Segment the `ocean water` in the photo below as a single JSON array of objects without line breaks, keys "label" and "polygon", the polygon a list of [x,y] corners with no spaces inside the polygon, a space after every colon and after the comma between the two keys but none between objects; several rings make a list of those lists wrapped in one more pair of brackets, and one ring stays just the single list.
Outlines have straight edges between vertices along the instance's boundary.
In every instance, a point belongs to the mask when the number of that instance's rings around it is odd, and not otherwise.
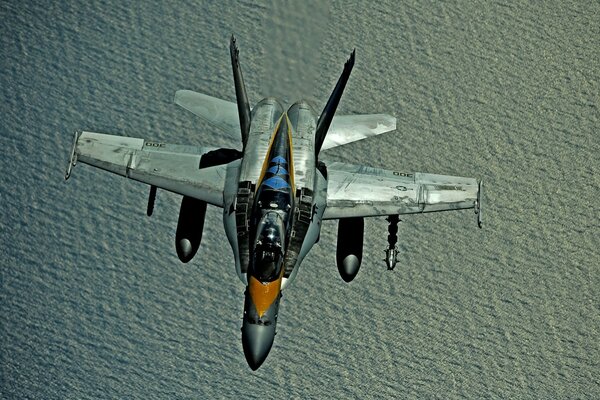
[{"label": "ocean water", "polygon": [[[0,2],[1,86],[0,293],[0,397],[5,399],[202,398],[600,398],[600,135],[600,45],[599,4],[595,2],[520,3],[383,1],[376,4],[348,2],[131,2]],[[237,37],[251,102],[272,94],[291,102],[302,96],[323,106],[350,52],[356,47],[357,61],[339,109],[340,113],[391,113],[398,118],[398,131],[329,151],[325,159],[396,169],[477,177],[485,181],[484,230],[477,229],[473,211],[407,216],[399,226],[401,257],[395,272],[387,272],[383,260],[388,225],[383,218],[366,220],[363,268],[352,284],[343,283],[335,266],[336,222],[325,222],[320,242],[304,261],[296,281],[284,294],[275,344],[265,364],[255,373],[247,367],[239,341],[244,289],[236,276],[218,208],[209,208],[202,245],[194,261],[181,265],[173,247],[180,197],[159,190],[154,216],[146,218],[147,186],[79,164],[68,182],[62,179],[75,128],[185,144],[232,146],[219,132],[172,103],[174,91],[184,88],[234,100],[227,41],[233,32]]]}]

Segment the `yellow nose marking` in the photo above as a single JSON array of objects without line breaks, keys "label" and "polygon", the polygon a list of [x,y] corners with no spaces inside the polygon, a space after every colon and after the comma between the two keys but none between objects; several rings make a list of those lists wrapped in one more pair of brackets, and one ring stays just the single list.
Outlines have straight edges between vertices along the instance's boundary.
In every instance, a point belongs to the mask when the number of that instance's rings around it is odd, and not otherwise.
[{"label": "yellow nose marking", "polygon": [[260,317],[262,317],[277,298],[280,292],[280,290],[283,274],[275,281],[263,283],[258,280],[254,276],[250,276],[249,283],[249,290],[250,296],[255,306]]}]

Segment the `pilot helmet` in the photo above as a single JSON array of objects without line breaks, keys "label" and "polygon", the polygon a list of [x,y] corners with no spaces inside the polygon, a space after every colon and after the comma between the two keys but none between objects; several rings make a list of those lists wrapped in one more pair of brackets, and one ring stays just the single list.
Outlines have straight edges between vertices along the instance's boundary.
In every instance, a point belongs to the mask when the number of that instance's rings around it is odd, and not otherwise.
[{"label": "pilot helmet", "polygon": [[277,212],[267,212],[261,219],[257,228],[257,238],[254,250],[254,271],[258,278],[262,281],[272,280],[278,277],[283,264],[284,242],[284,226],[282,217]]}]

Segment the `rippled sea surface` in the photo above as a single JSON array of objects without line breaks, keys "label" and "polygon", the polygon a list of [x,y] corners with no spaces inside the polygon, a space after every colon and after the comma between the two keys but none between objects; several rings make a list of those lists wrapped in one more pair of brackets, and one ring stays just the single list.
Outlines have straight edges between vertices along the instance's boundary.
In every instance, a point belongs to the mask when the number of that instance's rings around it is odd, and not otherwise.
[{"label": "rippled sea surface", "polygon": [[[473,2],[429,3],[386,1],[374,4],[342,2],[158,2],[1,2],[0,247],[0,397],[5,399],[194,398],[600,398],[600,63],[600,5],[596,2]],[[296,282],[284,292],[275,344],[265,364],[255,373],[248,368],[241,349],[240,332],[244,288],[237,278],[218,208],[209,208],[202,246],[192,263],[180,264],[173,245],[180,197],[159,190],[154,217],[146,217],[147,186],[79,164],[67,184],[63,178],[74,129],[85,129],[181,144],[231,146],[219,132],[172,103],[175,90],[187,88],[234,101],[227,40],[236,33],[251,102],[272,94],[290,101],[306,96],[322,107],[352,49],[356,48],[357,62],[338,111],[342,113],[390,113],[398,117],[398,131],[328,152],[326,159],[388,168],[483,178],[485,183],[484,230],[478,230],[473,211],[407,216],[400,225],[401,257],[395,272],[386,272],[383,260],[388,227],[383,218],[366,220],[363,268],[353,283],[344,284],[335,267],[336,222],[325,222],[320,241],[303,263]]]}]

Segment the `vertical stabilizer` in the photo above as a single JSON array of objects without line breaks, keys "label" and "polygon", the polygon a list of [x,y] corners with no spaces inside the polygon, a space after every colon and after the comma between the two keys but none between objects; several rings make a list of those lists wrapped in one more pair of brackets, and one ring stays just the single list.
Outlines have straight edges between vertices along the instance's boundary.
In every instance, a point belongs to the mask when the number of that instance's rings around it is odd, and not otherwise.
[{"label": "vertical stabilizer", "polygon": [[321,114],[317,123],[315,138],[315,154],[318,155],[320,151],[340,100],[345,87],[353,67],[355,59],[355,51],[354,49],[344,66],[344,69],[326,105]]},{"label": "vertical stabilizer", "polygon": [[239,51],[237,47],[235,38],[232,34],[230,42],[230,51],[235,88],[239,117],[243,145],[245,149],[250,129],[251,118],[250,109],[242,72],[239,62]]}]

